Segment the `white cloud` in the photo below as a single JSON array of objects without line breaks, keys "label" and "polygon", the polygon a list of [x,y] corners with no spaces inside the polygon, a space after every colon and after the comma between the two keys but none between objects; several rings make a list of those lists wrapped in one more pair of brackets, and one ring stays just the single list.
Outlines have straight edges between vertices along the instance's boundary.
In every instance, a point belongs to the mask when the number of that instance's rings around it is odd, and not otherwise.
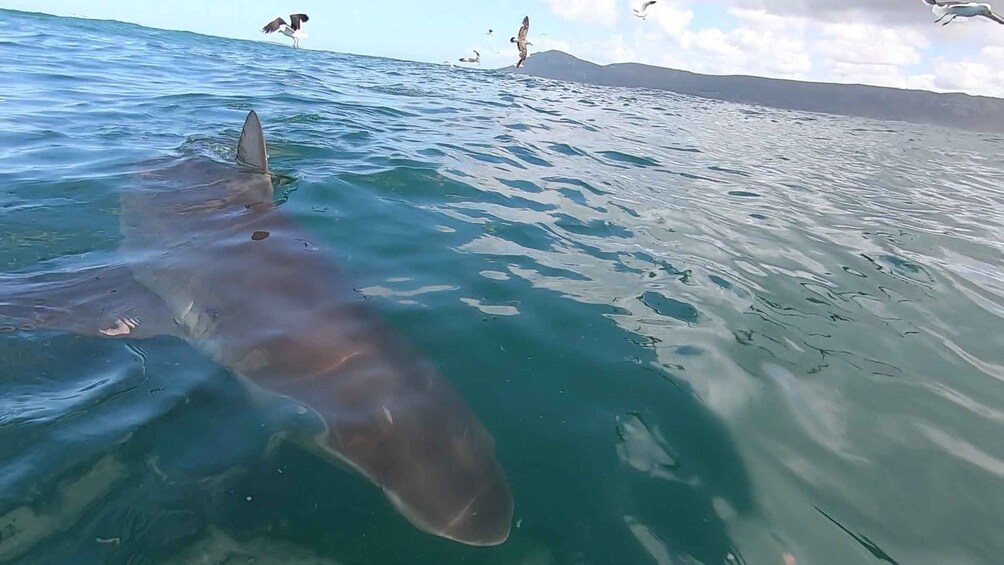
[{"label": "white cloud", "polygon": [[822,39],[813,43],[813,48],[831,62],[850,64],[906,66],[919,64],[922,60],[920,50],[928,46],[928,40],[918,32],[908,29],[882,27],[870,24],[854,23],[822,24]]},{"label": "white cloud", "polygon": [[730,12],[741,24],[728,32],[716,27],[696,28],[692,25],[694,15],[689,2],[684,0],[667,0],[650,7],[648,20],[638,22],[635,34],[626,40],[623,34],[615,34],[607,41],[588,47],[584,56],[601,63],[634,61],[714,74],[756,74],[775,77],[800,78],[811,70],[812,65],[807,46],[802,36],[804,27],[797,22],[785,21],[782,17],[759,10],[736,9]]},{"label": "white cloud", "polygon": [[927,38],[916,30],[902,27],[889,27],[863,22],[812,24],[819,32],[819,39],[812,42],[812,50],[825,78],[836,82],[859,83],[890,87],[930,89],[935,86],[929,75],[910,76],[906,69],[923,63],[922,50],[929,46]]},{"label": "white cloud", "polygon": [[[631,61],[714,74],[746,74],[780,78],[807,79],[942,91],[956,91],[1004,97],[1004,33],[997,33],[994,23],[979,21],[961,21],[946,27],[933,25],[930,10],[917,0],[889,2],[885,0],[709,0],[662,0],[649,8],[647,21],[628,16],[616,24],[619,11],[627,14],[636,1],[598,0],[544,0],[560,18],[619,27],[604,40],[578,41],[571,45],[578,55],[601,64]],[[705,18],[709,6],[731,17],[731,21],[711,25],[695,23],[695,6],[705,7]],[[944,53],[968,53],[954,58]]]},{"label": "white cloud", "polygon": [[610,26],[615,25],[618,18],[618,0],[544,0],[555,14],[564,19],[586,23],[595,23]]},{"label": "white cloud", "polygon": [[669,37],[684,43],[688,41],[690,32],[689,28],[693,19],[693,11],[689,9],[687,2],[668,0],[649,7],[646,11],[648,15],[645,21],[651,20],[658,24],[659,28]]},{"label": "white cloud", "polygon": [[966,57],[960,60],[949,60],[943,57],[936,58],[933,65],[934,69],[935,85],[938,89],[979,93],[1004,98],[1004,47],[992,46],[982,48],[979,59]]}]

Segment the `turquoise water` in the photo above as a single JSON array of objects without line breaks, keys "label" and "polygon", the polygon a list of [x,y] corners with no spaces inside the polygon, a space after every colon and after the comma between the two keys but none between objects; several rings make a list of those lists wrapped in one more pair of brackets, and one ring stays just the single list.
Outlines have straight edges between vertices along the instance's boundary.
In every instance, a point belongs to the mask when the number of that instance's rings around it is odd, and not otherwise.
[{"label": "turquoise water", "polygon": [[177,339],[105,340],[56,331],[7,326],[0,340],[0,563],[255,563],[782,564],[786,552],[800,563],[996,564],[1004,550],[1004,274],[1004,138],[944,129],[748,107],[648,91],[590,87],[508,74],[302,50],[103,22],[0,13],[0,273],[85,269],[113,257],[120,240],[118,195],[137,184],[136,164],[168,154],[193,153],[229,160],[244,116],[253,107],[262,118],[283,208],[337,255],[373,306],[441,368],[491,430],[515,496],[515,522],[508,542],[492,549],[464,546],[416,531],[368,482],[287,444],[269,447],[268,417],[229,373]]}]

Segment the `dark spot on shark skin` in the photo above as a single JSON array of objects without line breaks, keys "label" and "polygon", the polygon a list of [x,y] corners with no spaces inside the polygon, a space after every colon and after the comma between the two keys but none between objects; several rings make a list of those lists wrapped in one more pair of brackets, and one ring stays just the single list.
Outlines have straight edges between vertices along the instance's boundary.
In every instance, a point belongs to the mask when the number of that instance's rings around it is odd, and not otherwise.
[{"label": "dark spot on shark skin", "polygon": [[260,241],[265,239],[270,236],[270,232],[266,231],[255,231],[250,238],[254,241]]},{"label": "dark spot on shark skin", "polygon": [[318,250],[318,247],[317,247],[307,240],[302,238],[294,238],[299,242],[303,243],[304,247],[307,252],[314,252]]},{"label": "dark spot on shark skin", "polygon": [[253,202],[244,205],[246,211],[253,211],[264,210],[270,207],[270,203],[262,202]]}]

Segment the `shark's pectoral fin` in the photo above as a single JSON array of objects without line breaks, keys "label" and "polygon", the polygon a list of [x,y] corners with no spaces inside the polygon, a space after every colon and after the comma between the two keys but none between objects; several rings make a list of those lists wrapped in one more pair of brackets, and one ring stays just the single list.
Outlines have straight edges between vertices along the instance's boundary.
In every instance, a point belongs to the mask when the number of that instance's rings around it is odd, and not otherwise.
[{"label": "shark's pectoral fin", "polygon": [[181,330],[160,298],[134,279],[130,270],[124,266],[104,266],[84,270],[0,275],[0,329],[13,330],[49,329],[102,337],[123,337],[140,339],[163,335],[182,337]]}]

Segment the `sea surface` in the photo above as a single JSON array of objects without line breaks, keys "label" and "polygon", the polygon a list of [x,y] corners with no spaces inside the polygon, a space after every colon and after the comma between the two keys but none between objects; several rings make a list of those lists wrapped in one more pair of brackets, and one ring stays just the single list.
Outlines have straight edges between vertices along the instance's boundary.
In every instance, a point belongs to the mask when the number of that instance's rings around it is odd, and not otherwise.
[{"label": "sea surface", "polygon": [[371,564],[816,564],[994,564],[1004,556],[1004,138],[926,126],[750,107],[658,92],[568,84],[503,72],[292,49],[287,44],[228,40],[117,23],[0,12],[0,276],[85,268],[114,255],[120,242],[119,194],[137,187],[136,164],[170,155],[198,154],[231,161],[243,118],[253,108],[263,121],[281,207],[334,253],[376,310],[439,366],[490,429],[515,497],[514,525],[507,543],[486,549],[462,545],[417,531],[364,479],[288,444],[270,444],[269,418],[233,375],[178,339],[110,340],[21,325],[0,330],[0,562],[13,564],[308,563]]}]

